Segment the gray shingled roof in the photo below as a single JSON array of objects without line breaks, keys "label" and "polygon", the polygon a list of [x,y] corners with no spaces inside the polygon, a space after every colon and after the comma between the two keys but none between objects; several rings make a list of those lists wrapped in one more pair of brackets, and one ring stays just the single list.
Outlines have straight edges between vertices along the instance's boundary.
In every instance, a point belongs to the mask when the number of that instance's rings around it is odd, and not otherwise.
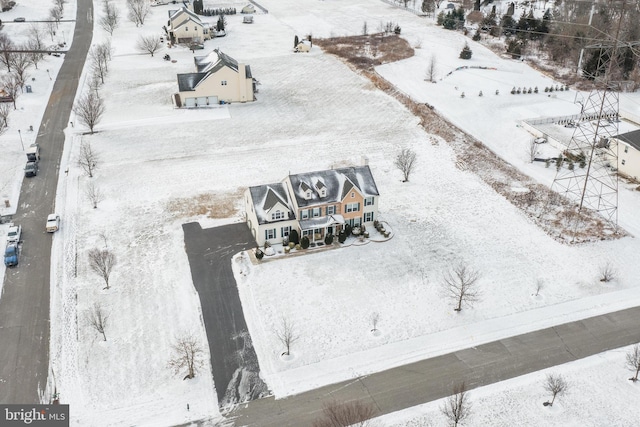
[{"label": "gray shingled roof", "polygon": [[254,205],[254,210],[258,219],[259,224],[262,224],[273,221],[268,220],[268,213],[270,209],[274,207],[277,203],[281,203],[289,209],[293,213],[291,217],[282,219],[285,220],[295,219],[295,213],[289,198],[288,192],[284,183],[275,183],[259,186],[250,187],[249,189]]},{"label": "gray shingled roof", "polygon": [[209,74],[206,73],[187,73],[183,74],[178,74],[177,76],[178,84],[178,88],[179,92],[193,91],[196,86]]},{"label": "gray shingled roof", "polygon": [[[176,10],[169,10],[168,12],[169,16],[169,20],[174,20],[181,19],[175,26],[176,28],[181,25],[183,25],[185,21],[192,20],[196,21],[198,23],[202,24],[200,19],[198,15],[184,7],[180,9]],[[181,16],[184,15],[184,17]]]},{"label": "gray shingled roof", "polygon": [[640,130],[636,130],[634,131],[622,134],[616,136],[617,139],[623,141],[628,144],[635,148],[635,149],[640,151]]},{"label": "gray shingled roof", "polygon": [[[288,175],[294,192],[294,196],[299,207],[311,206],[321,204],[341,202],[347,194],[355,187],[366,197],[379,195],[377,187],[368,165],[361,166],[327,170],[292,175]],[[321,198],[316,191],[311,191],[311,199],[306,200],[303,188],[315,186],[319,180],[326,188],[326,196]]]}]

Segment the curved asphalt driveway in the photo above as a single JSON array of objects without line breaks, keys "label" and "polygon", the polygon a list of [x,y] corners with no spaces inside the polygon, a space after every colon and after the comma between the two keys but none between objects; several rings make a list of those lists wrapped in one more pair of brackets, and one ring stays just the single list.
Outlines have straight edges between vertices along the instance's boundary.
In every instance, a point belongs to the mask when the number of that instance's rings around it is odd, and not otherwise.
[{"label": "curved asphalt driveway", "polygon": [[67,125],[78,85],[78,79],[81,74],[92,38],[93,26],[92,0],[77,0],[77,18],[73,41],[64,58],[64,62],[57,77],[35,141],[41,146],[41,160],[38,176],[24,179],[21,190],[19,205],[13,220],[23,226],[22,249],[19,266],[6,270],[3,292],[0,301],[0,404],[26,404],[48,402],[51,397],[42,395],[46,387],[49,363],[49,326],[51,236],[44,231],[44,223],[48,214],[53,213],[61,156],[64,143],[63,130]]},{"label": "curved asphalt driveway", "polygon": [[[256,244],[246,223],[232,224],[203,230],[199,223],[189,223],[183,225],[185,244],[194,285],[199,295],[202,309],[202,314],[210,349],[212,371],[220,406],[224,407],[230,404],[250,400],[263,395],[267,392],[266,386],[259,377],[259,369],[256,355],[250,340],[231,264],[231,257],[241,251],[253,248]],[[241,383],[248,385],[249,394],[243,394],[244,388],[240,387]]]}]

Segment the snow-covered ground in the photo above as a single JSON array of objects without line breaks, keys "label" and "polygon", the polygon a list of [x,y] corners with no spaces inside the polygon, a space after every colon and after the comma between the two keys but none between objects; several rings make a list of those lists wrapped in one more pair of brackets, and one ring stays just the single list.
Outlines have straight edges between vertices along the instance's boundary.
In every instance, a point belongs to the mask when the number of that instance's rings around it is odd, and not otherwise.
[{"label": "snow-covered ground", "polygon": [[[629,348],[622,348],[607,352],[470,391],[468,395],[471,411],[465,426],[490,426],[494,427],[523,426],[563,427],[570,426],[592,427],[601,426],[632,427],[638,425],[638,414],[629,408],[636,408],[640,403],[640,384],[628,381],[634,374],[625,368],[625,356]],[[442,399],[374,419],[372,425],[391,427],[426,427],[447,425],[447,419],[440,411],[446,399]],[[568,386],[566,394],[556,398],[553,406],[544,407],[543,403],[551,400],[551,396],[544,388],[547,374],[560,375],[566,380]]]},{"label": "snow-covered ground", "polygon": [[[150,16],[141,29],[126,20],[125,0],[113,0],[124,18],[112,37],[113,57],[102,93],[107,110],[94,135],[83,135],[83,127],[68,128],[61,170],[70,170],[59,182],[57,206],[64,223],[54,239],[52,274],[52,362],[62,402],[72,404],[72,425],[168,425],[219,415],[208,363],[194,381],[186,381],[166,368],[175,335],[192,330],[208,348],[183,242],[182,223],[199,220],[205,227],[242,220],[241,192],[248,186],[278,181],[287,175],[360,162],[366,155],[381,194],[380,215],[395,231],[392,240],[251,264],[242,256],[233,261],[246,317],[265,381],[278,397],[491,340],[640,303],[640,289],[634,281],[640,271],[635,259],[639,244],[634,237],[572,247],[554,241],[473,174],[456,168],[454,153],[444,140],[436,145],[404,107],[336,59],[315,48],[308,54],[292,54],[293,37],[311,33],[314,37],[359,34],[366,19],[372,29],[382,22],[397,21],[410,44],[421,44],[414,58],[377,68],[379,73],[416,99],[431,104],[451,121],[478,138],[509,162],[546,185],[552,183],[554,173],[542,164],[527,164],[526,145],[531,136],[516,125],[520,119],[553,114],[573,114],[575,92],[510,96],[511,87],[551,85],[551,80],[521,63],[500,57],[460,34],[435,28],[433,22],[376,0],[353,0],[347,5],[338,0],[260,0],[270,14],[257,13],[252,25],[241,24],[241,15],[227,16],[228,36],[205,42],[204,54],[215,47],[249,65],[260,84],[257,102],[193,110],[174,110],[169,96],[177,90],[176,74],[193,70],[193,54],[185,48],[164,48],[152,58],[137,51],[134,44],[139,34],[160,34],[171,5],[152,8]],[[19,110],[10,117],[10,130],[0,137],[0,147],[11,156],[0,156],[2,192],[16,208],[24,161],[16,129],[30,125],[28,118],[41,116],[49,87],[35,89],[46,73],[34,82],[34,104],[27,104],[27,93],[18,99]],[[441,276],[453,262],[464,261],[481,272],[482,300],[458,314],[442,295]],[[89,142],[101,158],[93,182],[105,196],[94,210],[84,194],[89,180],[76,165],[81,142]],[[118,260],[109,291],[88,267],[87,252],[105,245],[115,251]],[[640,232],[638,195],[624,189],[620,194],[620,224],[634,235]],[[293,345],[293,360],[280,360],[281,347],[274,332],[284,315],[294,324],[301,339]],[[85,312],[97,301],[110,313],[106,343],[87,325]],[[418,166],[407,184],[392,162],[400,149],[409,147],[418,153]],[[608,259],[619,271],[618,280],[606,285],[597,280],[599,267]],[[426,66],[433,55],[438,61],[438,84],[424,82]],[[368,319],[372,312],[379,312],[381,336],[372,336]],[[621,100],[638,114],[640,96],[624,95]],[[465,40],[474,52],[470,62],[457,59]],[[557,419],[571,422],[573,412],[561,410],[563,403],[552,410]],[[533,375],[498,387],[526,388]],[[492,66],[495,70],[462,70],[447,74],[462,65]],[[221,206],[237,209],[233,215],[215,215]],[[545,282],[540,297],[533,296],[538,278]],[[103,41],[107,34],[96,25],[95,42]],[[50,73],[61,58],[48,57]],[[204,195],[213,201],[199,214]],[[74,1],[65,4],[67,14],[75,9]],[[167,52],[176,63],[161,60]],[[438,412],[436,402],[425,411]],[[231,4],[206,2],[205,7]],[[95,3],[97,23],[101,6]]]}]

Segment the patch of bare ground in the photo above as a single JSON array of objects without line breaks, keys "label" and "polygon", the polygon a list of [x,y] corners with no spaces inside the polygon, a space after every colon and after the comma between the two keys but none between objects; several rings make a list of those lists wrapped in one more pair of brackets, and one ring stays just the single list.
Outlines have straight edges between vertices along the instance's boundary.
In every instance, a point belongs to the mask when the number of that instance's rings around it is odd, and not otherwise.
[{"label": "patch of bare ground", "polygon": [[239,189],[234,192],[221,194],[211,193],[204,193],[191,198],[176,198],[169,201],[167,207],[174,218],[190,218],[198,216],[205,216],[213,219],[228,218],[234,216],[238,211],[236,204],[238,199],[242,197],[242,190]]},{"label": "patch of bare ground", "polygon": [[[525,213],[529,219],[553,238],[558,241],[571,244],[619,238],[628,235],[624,230],[606,221],[596,212],[586,209],[578,210],[576,204],[545,186],[540,184],[505,161],[478,140],[452,124],[429,106],[415,101],[374,71],[374,66],[385,63],[407,58],[413,55],[413,50],[406,41],[396,36],[387,36],[372,35],[364,36],[344,37],[316,40],[316,44],[322,47],[328,53],[334,54],[349,65],[355,71],[365,76],[379,89],[395,98],[420,119],[420,123],[427,133],[439,136],[452,146],[457,157],[457,167],[474,173],[506,199]],[[369,46],[375,42],[375,55],[368,56],[372,51]]]}]

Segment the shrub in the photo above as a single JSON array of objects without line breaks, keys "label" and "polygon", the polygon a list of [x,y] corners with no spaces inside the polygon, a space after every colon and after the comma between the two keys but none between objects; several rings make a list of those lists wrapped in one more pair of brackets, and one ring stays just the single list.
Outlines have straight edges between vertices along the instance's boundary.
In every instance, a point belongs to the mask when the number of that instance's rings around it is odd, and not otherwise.
[{"label": "shrub", "polygon": [[481,39],[481,35],[479,30],[478,29],[472,38],[472,40],[476,41],[480,41]]},{"label": "shrub", "polygon": [[303,236],[300,242],[300,245],[302,249],[306,249],[309,247],[310,243],[308,236]]},{"label": "shrub", "polygon": [[468,60],[469,59],[472,57],[472,52],[468,45],[468,44],[465,43],[465,45],[461,52],[460,53],[459,57],[462,59]]},{"label": "shrub", "polygon": [[299,235],[297,231],[298,230],[293,229],[290,231],[289,238],[289,242],[293,242],[295,246],[295,244],[299,244],[300,242]]},{"label": "shrub", "polygon": [[339,243],[344,243],[346,241],[347,235],[344,231],[341,231],[338,236],[338,239]]},{"label": "shrub", "polygon": [[256,248],[255,253],[255,255],[258,260],[260,260],[264,257],[264,253],[260,248]]},{"label": "shrub", "polygon": [[344,229],[344,231],[347,237],[351,235],[352,228],[350,224],[345,224]]},{"label": "shrub", "polygon": [[334,237],[333,236],[332,234],[327,234],[324,239],[325,244],[327,245],[331,245],[333,242]]}]

